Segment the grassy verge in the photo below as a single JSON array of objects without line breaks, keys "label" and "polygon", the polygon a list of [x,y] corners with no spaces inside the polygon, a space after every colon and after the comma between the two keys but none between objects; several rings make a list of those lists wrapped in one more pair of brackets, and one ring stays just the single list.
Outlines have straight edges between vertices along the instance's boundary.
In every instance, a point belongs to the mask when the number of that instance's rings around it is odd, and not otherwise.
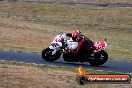
[{"label": "grassy verge", "polygon": [[61,6],[50,5],[40,6],[35,6],[27,4],[14,4],[16,3],[10,4],[0,3],[0,21],[1,19],[0,26],[0,40],[1,44],[0,45],[0,49],[13,50],[17,51],[36,52],[41,53],[42,49],[47,47],[50,43],[52,39],[52,37],[64,31],[69,32],[75,30],[72,28],[79,28],[82,32],[85,35],[91,38],[91,40],[95,41],[104,40],[104,38],[107,38],[107,42],[109,42],[109,45],[107,49],[110,58],[115,59],[122,60],[126,59],[131,61],[132,59],[132,39],[131,41],[132,33],[131,27],[132,21],[132,11],[131,7],[104,7],[106,8],[101,7],[97,8],[98,7],[80,8],[76,8]]},{"label": "grassy verge", "polygon": [[[4,61],[0,61],[0,64],[3,65],[10,65],[21,66],[32,67],[42,69],[50,69],[59,70],[73,72],[77,73],[78,72],[78,68],[74,68],[65,66],[52,66],[45,64],[35,64],[29,63],[19,62],[11,61],[13,62]],[[109,71],[99,70],[93,70],[89,69],[91,70],[88,69],[86,70],[87,74],[124,74],[120,72]]]},{"label": "grassy verge", "polygon": [[[130,84],[89,84],[82,86],[78,85],[76,82],[76,75],[78,74],[77,71],[78,68],[62,67],[56,67],[45,65],[30,64],[24,63],[14,62],[0,61],[0,87],[9,88],[31,88],[35,87],[42,88],[61,88],[89,88],[87,87],[94,88],[118,88],[123,87],[121,88],[127,87],[131,87],[132,85]],[[90,74],[117,74],[119,73],[109,71],[105,71],[91,70],[86,70],[87,72],[85,73]],[[121,72],[120,74],[122,74]]]}]

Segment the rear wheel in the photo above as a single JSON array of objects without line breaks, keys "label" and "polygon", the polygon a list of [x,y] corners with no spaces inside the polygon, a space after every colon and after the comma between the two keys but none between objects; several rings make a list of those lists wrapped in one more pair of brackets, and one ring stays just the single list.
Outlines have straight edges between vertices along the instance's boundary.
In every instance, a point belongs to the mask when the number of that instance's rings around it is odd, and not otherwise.
[{"label": "rear wheel", "polygon": [[108,59],[108,54],[103,50],[99,52],[97,52],[95,53],[93,57],[94,58],[89,59],[89,63],[93,66],[98,66],[104,64]]},{"label": "rear wheel", "polygon": [[61,54],[61,51],[57,51],[56,53],[52,55],[52,52],[53,50],[49,48],[47,48],[43,50],[42,53],[42,58],[47,61],[50,62],[52,62],[60,58]]}]

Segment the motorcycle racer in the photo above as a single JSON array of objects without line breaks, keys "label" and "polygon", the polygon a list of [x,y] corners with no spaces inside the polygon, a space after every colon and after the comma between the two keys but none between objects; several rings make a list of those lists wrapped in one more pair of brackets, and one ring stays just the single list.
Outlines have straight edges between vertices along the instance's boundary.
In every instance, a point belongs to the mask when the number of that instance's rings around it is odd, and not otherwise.
[{"label": "motorcycle racer", "polygon": [[[71,37],[73,41],[78,42],[78,51],[80,49],[82,45],[86,46],[85,48],[87,47],[88,51],[93,49],[94,48],[93,43],[90,39],[83,35],[79,30],[76,30],[70,33],[68,33],[65,35]],[[89,45],[87,46],[85,45]]]},{"label": "motorcycle racer", "polygon": [[[85,50],[86,52],[85,54],[84,52],[84,56],[83,54],[81,54],[82,56],[79,57],[87,56],[85,55],[87,53],[88,57],[94,50],[94,43],[88,38],[82,34],[79,30],[76,30],[70,33],[68,33],[65,35],[71,37],[73,41],[78,42],[78,47],[77,48],[78,52],[77,50],[79,56],[81,52]],[[84,61],[85,57],[84,58],[80,58],[80,62],[82,59],[82,63]]]},{"label": "motorcycle racer", "polygon": [[[81,32],[77,30],[77,31],[70,33],[62,33],[58,35],[55,37],[54,38],[49,46],[42,51],[42,58],[47,61],[50,62],[51,62],[55,61],[61,57],[62,54],[63,56],[64,61],[69,62],[88,62],[92,65],[94,66],[98,66],[103,64],[108,60],[108,56],[107,52],[104,51],[105,48],[107,44],[103,41],[97,41],[93,43],[92,41],[83,35],[82,34]],[[66,36],[70,36],[69,38]]]}]

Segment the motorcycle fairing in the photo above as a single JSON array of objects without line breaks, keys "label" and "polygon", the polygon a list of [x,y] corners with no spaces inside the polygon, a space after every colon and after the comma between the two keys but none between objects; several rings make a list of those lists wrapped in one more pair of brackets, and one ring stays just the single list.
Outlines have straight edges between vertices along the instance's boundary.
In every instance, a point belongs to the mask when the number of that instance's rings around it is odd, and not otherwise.
[{"label": "motorcycle fairing", "polygon": [[94,52],[98,52],[105,49],[107,47],[107,43],[103,41],[97,41],[99,42],[94,42],[94,48],[95,48]]}]

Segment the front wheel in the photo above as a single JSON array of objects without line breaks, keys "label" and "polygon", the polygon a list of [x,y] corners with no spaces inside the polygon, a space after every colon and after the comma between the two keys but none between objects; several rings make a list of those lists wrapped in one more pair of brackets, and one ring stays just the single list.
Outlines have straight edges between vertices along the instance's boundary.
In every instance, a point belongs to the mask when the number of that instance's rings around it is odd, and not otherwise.
[{"label": "front wheel", "polygon": [[52,53],[53,49],[47,48],[43,50],[42,53],[42,58],[47,61],[50,62],[52,62],[60,58],[61,54],[61,51],[58,50],[55,54],[52,55]]},{"label": "front wheel", "polygon": [[91,60],[90,58],[89,63],[93,66],[98,66],[104,64],[108,59],[108,54],[103,50],[99,52],[96,52],[93,57],[91,57]]}]

